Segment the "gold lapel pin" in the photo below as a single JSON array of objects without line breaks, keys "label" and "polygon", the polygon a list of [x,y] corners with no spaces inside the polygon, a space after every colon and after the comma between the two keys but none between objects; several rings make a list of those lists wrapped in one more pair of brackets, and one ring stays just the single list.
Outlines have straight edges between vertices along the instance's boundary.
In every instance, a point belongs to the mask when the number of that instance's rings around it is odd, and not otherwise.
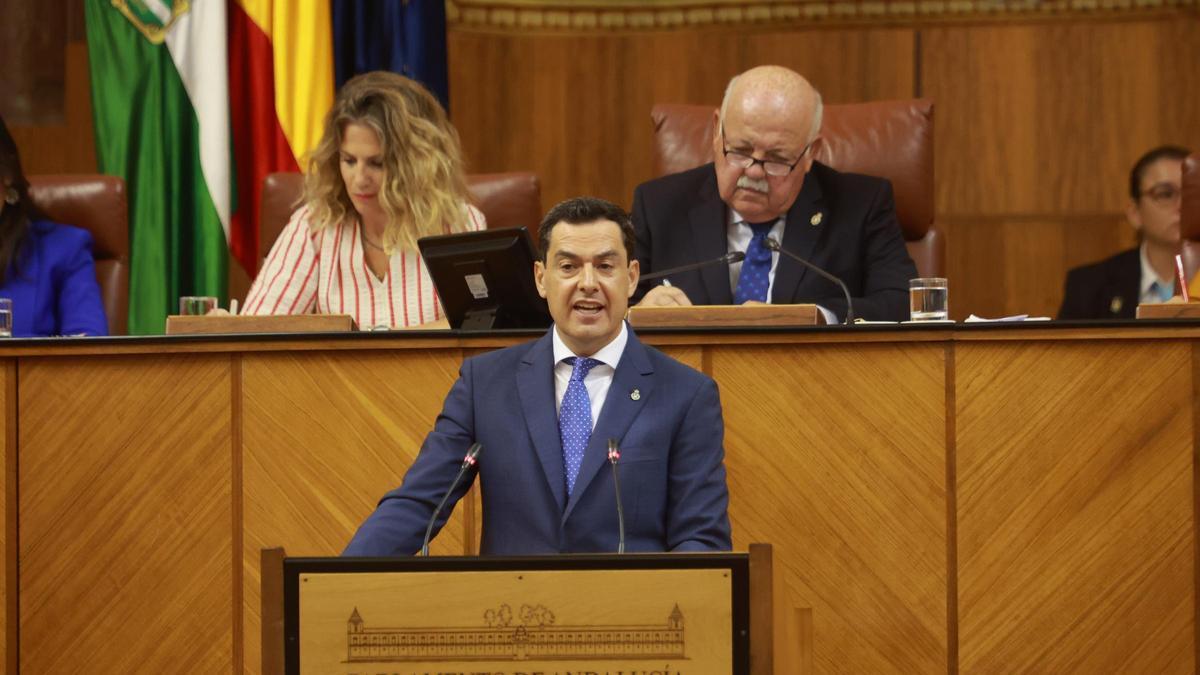
[{"label": "gold lapel pin", "polygon": [[630,396],[631,400],[636,401],[640,400],[641,397],[640,390],[636,388],[630,392]]},{"label": "gold lapel pin", "polygon": [[823,215],[820,211],[811,217],[810,222],[812,226],[817,226],[821,224],[823,217]]},{"label": "gold lapel pin", "polygon": [[1110,312],[1117,315],[1121,311],[1123,304],[1122,298],[1120,296],[1116,296],[1111,299],[1110,305]]}]

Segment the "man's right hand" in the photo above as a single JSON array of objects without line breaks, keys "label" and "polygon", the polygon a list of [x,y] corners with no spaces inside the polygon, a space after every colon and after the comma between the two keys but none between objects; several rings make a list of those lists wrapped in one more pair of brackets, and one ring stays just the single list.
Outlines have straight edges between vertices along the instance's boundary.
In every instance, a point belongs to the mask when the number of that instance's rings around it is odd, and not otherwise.
[{"label": "man's right hand", "polygon": [[692,304],[684,292],[680,289],[672,286],[662,285],[658,285],[651,289],[636,306],[691,306]]}]

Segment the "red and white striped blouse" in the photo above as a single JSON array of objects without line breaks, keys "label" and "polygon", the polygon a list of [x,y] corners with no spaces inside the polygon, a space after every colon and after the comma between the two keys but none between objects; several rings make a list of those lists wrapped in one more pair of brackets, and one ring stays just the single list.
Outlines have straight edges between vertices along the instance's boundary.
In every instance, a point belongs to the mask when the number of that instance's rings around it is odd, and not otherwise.
[{"label": "red and white striped blouse", "polygon": [[[243,313],[249,315],[295,314],[350,314],[363,331],[379,326],[404,327],[438,320],[444,317],[444,311],[418,250],[402,250],[391,255],[389,272],[383,281],[376,277],[366,264],[357,219],[313,232],[308,217],[308,207],[302,207],[294,213],[278,238],[246,297]],[[486,219],[477,208],[469,205],[467,229],[473,231],[486,229]]]}]

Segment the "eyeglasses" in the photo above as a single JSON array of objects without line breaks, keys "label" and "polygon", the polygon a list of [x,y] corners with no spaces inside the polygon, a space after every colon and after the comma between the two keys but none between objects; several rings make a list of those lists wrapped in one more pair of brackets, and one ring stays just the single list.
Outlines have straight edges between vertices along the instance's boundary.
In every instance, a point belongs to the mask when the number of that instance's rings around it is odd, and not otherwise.
[{"label": "eyeglasses", "polygon": [[745,170],[756,164],[760,164],[766,174],[775,177],[788,176],[803,159],[812,146],[811,140],[801,152],[796,160],[790,164],[784,161],[756,159],[751,156],[736,150],[730,150],[727,146],[723,125],[720,130],[721,134],[723,154],[726,162],[735,167]]},{"label": "eyeglasses", "polygon": [[1162,206],[1177,206],[1181,201],[1181,191],[1179,187],[1170,183],[1158,183],[1149,190],[1142,192],[1141,196],[1147,197],[1157,205]]}]

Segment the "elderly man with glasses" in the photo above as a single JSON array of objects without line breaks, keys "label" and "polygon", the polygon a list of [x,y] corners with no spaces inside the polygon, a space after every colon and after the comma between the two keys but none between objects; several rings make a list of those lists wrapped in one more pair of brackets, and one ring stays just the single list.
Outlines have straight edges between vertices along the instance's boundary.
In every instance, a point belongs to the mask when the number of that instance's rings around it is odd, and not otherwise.
[{"label": "elderly man with glasses", "polygon": [[1102,261],[1070,270],[1066,280],[1063,302],[1058,315],[1058,319],[1104,319],[1135,318],[1137,304],[1166,302],[1173,295],[1175,287],[1174,258],[1181,248],[1180,220],[1182,164],[1190,152],[1182,147],[1166,145],[1150,150],[1137,161],[1131,171],[1129,181],[1130,201],[1126,208],[1126,218],[1137,233],[1140,246],[1122,252]]},{"label": "elderly man with glasses", "polygon": [[845,318],[846,303],[839,287],[774,249],[774,244],[813,263],[845,281],[853,298],[855,315],[870,320],[903,320],[908,318],[908,280],[917,275],[895,216],[891,184],[880,178],[839,172],[813,160],[821,141],[821,95],[799,74],[779,66],[760,66],[732,78],[713,120],[713,163],[644,183],[635,190],[632,214],[638,238],[636,248],[643,275],[720,258],[730,252],[745,252],[744,262],[708,265],[669,276],[666,282],[636,297],[642,305],[776,303],[816,303],[830,324]]}]

